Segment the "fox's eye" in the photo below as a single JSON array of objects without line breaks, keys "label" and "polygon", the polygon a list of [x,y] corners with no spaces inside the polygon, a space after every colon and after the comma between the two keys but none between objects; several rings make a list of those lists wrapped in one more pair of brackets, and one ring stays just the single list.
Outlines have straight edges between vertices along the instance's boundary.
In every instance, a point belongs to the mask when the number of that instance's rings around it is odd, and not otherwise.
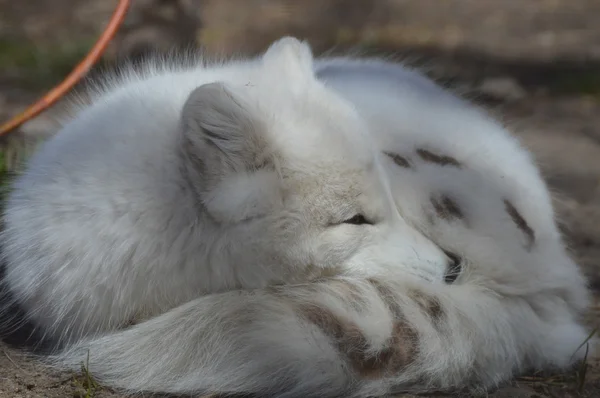
[{"label": "fox's eye", "polygon": [[343,223],[348,224],[358,225],[369,224],[373,224],[367,220],[362,214],[357,214],[351,218],[344,221]]}]

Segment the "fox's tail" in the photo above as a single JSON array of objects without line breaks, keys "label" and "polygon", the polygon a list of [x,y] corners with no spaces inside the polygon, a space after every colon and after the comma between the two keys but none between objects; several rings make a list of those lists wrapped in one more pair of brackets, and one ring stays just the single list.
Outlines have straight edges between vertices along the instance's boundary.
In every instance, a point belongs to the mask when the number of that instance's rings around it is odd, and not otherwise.
[{"label": "fox's tail", "polygon": [[259,290],[230,292],[205,296],[123,331],[79,342],[68,350],[50,358],[55,365],[78,370],[87,359],[90,373],[100,382],[129,392],[196,393],[244,393],[282,397],[354,397],[375,396],[388,393],[448,389],[466,384],[490,387],[504,380],[525,366],[567,366],[586,334],[574,321],[545,331],[545,335],[523,334],[518,330],[545,330],[533,309],[515,299],[501,299],[481,288],[465,286],[432,286],[372,279],[336,278],[305,285],[284,286]]}]

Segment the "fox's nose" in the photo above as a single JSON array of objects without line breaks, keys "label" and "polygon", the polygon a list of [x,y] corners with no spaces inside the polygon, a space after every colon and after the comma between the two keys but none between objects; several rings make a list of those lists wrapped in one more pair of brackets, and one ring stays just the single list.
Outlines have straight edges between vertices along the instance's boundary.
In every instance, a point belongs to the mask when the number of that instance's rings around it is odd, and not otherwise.
[{"label": "fox's nose", "polygon": [[444,252],[448,258],[448,262],[445,276],[444,277],[444,281],[449,284],[453,284],[460,274],[462,270],[462,262],[460,257],[454,253],[444,250]]}]

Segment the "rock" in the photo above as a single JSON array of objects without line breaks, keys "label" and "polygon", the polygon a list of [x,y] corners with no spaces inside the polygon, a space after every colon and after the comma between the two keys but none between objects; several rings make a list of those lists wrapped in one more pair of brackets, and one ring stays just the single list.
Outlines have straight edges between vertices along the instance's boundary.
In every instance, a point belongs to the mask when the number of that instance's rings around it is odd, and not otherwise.
[{"label": "rock", "polygon": [[477,90],[479,93],[498,99],[510,101],[514,101],[519,100],[525,97],[527,93],[518,83],[517,81],[509,77],[494,77],[485,79],[479,86]]}]

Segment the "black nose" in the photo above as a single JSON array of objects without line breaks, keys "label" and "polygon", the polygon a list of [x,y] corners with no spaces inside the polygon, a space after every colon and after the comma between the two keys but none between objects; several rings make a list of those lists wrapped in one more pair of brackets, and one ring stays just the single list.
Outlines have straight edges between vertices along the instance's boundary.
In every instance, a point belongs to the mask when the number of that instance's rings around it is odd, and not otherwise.
[{"label": "black nose", "polygon": [[459,256],[455,254],[445,250],[444,251],[448,258],[448,264],[445,276],[445,282],[449,284],[453,283],[457,279],[460,274],[462,270],[461,260]]}]

